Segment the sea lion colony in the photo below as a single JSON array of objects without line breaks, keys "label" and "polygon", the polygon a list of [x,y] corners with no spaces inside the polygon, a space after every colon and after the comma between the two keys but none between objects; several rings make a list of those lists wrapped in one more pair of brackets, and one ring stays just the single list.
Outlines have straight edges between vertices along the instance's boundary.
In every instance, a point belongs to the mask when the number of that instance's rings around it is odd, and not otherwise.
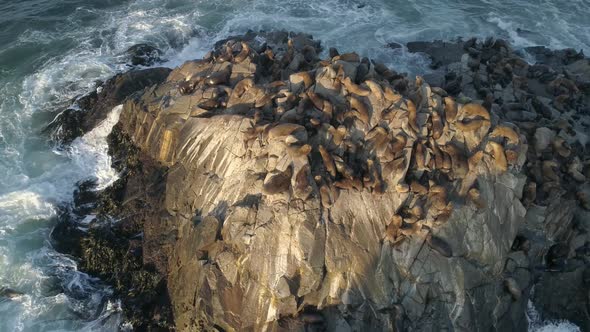
[{"label": "sea lion colony", "polygon": [[[223,114],[240,114],[247,118],[241,132],[248,155],[266,163],[262,192],[276,200],[306,200],[312,196],[320,198],[323,208],[333,207],[342,191],[370,192],[376,197],[389,193],[404,196],[406,201],[393,219],[388,221],[384,240],[395,244],[423,229],[428,230],[446,221],[452,213],[454,204],[470,204],[476,209],[485,209],[486,205],[477,188],[477,177],[488,175],[497,175],[523,165],[526,146],[514,124],[501,122],[491,109],[477,102],[459,103],[442,89],[432,87],[419,77],[414,82],[380,64],[352,53],[340,54],[334,49],[330,50],[331,59],[319,61],[319,44],[310,44],[308,39],[288,39],[287,49],[274,48],[270,45],[253,45],[233,39],[218,44],[216,49],[200,60],[187,63],[172,73],[167,81],[176,82],[178,98],[191,97],[191,111],[186,117],[207,117]],[[448,249],[437,250],[449,256]]]}]

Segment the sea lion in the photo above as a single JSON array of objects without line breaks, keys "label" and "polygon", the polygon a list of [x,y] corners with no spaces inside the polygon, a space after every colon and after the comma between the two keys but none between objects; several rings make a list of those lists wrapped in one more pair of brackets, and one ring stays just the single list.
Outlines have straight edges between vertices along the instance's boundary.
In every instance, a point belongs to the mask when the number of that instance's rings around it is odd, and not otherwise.
[{"label": "sea lion", "polygon": [[470,132],[475,131],[487,124],[489,124],[489,121],[485,120],[472,120],[464,121],[466,120],[456,121],[455,126],[461,131],[466,132]]},{"label": "sea lion", "polygon": [[336,177],[336,168],[334,162],[334,160],[329,152],[321,145],[319,145],[319,151],[323,161],[325,167],[329,174],[334,178]]},{"label": "sea lion", "polygon": [[458,108],[453,98],[449,97],[444,97],[444,102],[445,118],[448,123],[450,123],[454,122],[457,116]]},{"label": "sea lion", "polygon": [[275,171],[268,173],[265,178],[263,184],[263,194],[272,195],[284,192],[288,190],[290,186],[291,182],[292,173],[292,169],[290,166],[285,172]]},{"label": "sea lion", "polygon": [[296,159],[304,157],[307,157],[310,153],[312,149],[312,147],[308,144],[306,144],[301,146],[297,146],[291,145],[287,147],[287,151],[291,157],[292,159]]},{"label": "sea lion", "polygon": [[511,295],[514,301],[519,301],[522,295],[521,289],[515,279],[511,278],[506,278],[504,281],[504,285],[506,289]]},{"label": "sea lion", "polygon": [[306,138],[303,140],[300,141],[307,141],[307,133],[305,127],[297,124],[291,123],[283,123],[275,126],[270,129],[268,133],[268,139],[280,139],[293,134],[299,137]]},{"label": "sea lion", "polygon": [[520,139],[519,135],[518,135],[514,129],[505,125],[499,125],[494,128],[494,129],[489,135],[490,138],[495,138],[500,137],[505,138],[508,144],[511,145],[516,145],[519,143]]},{"label": "sea lion", "polygon": [[450,168],[456,178],[463,178],[467,173],[470,169],[468,164],[462,151],[457,147],[451,143],[446,145],[440,146],[438,148],[445,152],[451,160],[451,166]]},{"label": "sea lion", "polygon": [[235,56],[233,60],[234,60],[235,63],[240,63],[244,61],[250,54],[250,48],[248,44],[244,42],[241,42],[241,46],[242,48],[239,54]]},{"label": "sea lion", "polygon": [[385,99],[393,103],[394,103],[402,99],[402,96],[394,92],[392,88],[390,86],[386,85],[384,89],[384,95]]},{"label": "sea lion", "polygon": [[354,176],[354,171],[346,164],[344,162],[341,158],[337,156],[333,156],[334,161],[337,171],[341,174],[346,178],[353,180]]},{"label": "sea lion", "polygon": [[324,100],[320,97],[314,92],[313,93],[312,89],[310,89],[305,92],[311,101],[314,107],[320,111],[322,111],[324,107]]},{"label": "sea lion", "polygon": [[184,81],[179,82],[177,88],[178,92],[182,95],[186,95],[190,94],[195,91],[194,90],[195,86],[194,86],[193,82],[184,80]]},{"label": "sea lion", "polygon": [[517,235],[514,240],[512,245],[511,248],[512,251],[524,251],[526,255],[530,249],[530,242],[525,236],[521,235]]},{"label": "sea lion", "polygon": [[415,135],[419,135],[420,131],[418,127],[417,120],[417,112],[415,103],[411,100],[407,100],[408,121],[410,128],[414,133]]},{"label": "sea lion", "polygon": [[351,81],[350,77],[345,77],[345,78],[341,80],[341,82],[344,86],[347,91],[353,94],[355,94],[361,96],[369,96],[371,93],[371,91],[366,89],[362,88]]},{"label": "sea lion", "polygon": [[355,111],[354,114],[357,118],[363,122],[363,123],[368,124],[370,119],[369,112],[366,105],[360,100],[355,97],[349,95],[348,99],[351,109]]},{"label": "sea lion", "polygon": [[563,138],[558,136],[553,142],[553,149],[562,157],[566,158],[570,156],[571,154],[571,149],[569,145]]},{"label": "sea lion", "polygon": [[394,141],[391,144],[392,151],[396,153],[402,151],[406,146],[407,142],[407,138],[405,135],[399,134],[394,137]]},{"label": "sea lion", "polygon": [[359,55],[353,52],[349,53],[347,53],[339,55],[333,58],[332,61],[335,62],[339,60],[345,61],[348,62],[353,62],[357,63],[360,62],[360,58]]},{"label": "sea lion", "polygon": [[377,83],[372,80],[366,80],[365,83],[369,88],[371,91],[372,95],[376,97],[378,101],[379,100],[384,100],[384,93],[382,87]]},{"label": "sea lion", "polygon": [[395,190],[399,193],[408,193],[410,189],[410,188],[407,184],[403,183],[398,183],[397,185],[396,183]]},{"label": "sea lion", "polygon": [[302,200],[306,200],[309,196],[313,190],[311,186],[309,181],[310,173],[309,165],[305,165],[299,169],[293,180],[293,192],[296,197]]},{"label": "sea lion", "polygon": [[326,184],[323,184],[320,188],[320,195],[322,206],[327,207],[331,207],[334,203],[334,197],[332,196],[332,192]]},{"label": "sea lion", "polygon": [[425,195],[428,193],[428,189],[417,181],[415,180],[413,180],[410,184],[410,190],[414,193],[418,195]]},{"label": "sea lion", "polygon": [[376,149],[377,151],[388,139],[388,134],[386,129],[380,126],[376,126],[376,127],[370,130],[365,137],[365,141],[371,142],[372,147]]},{"label": "sea lion", "polygon": [[334,181],[334,186],[340,189],[342,189],[349,190],[354,188],[354,185],[352,180],[348,178],[344,178],[340,180],[335,182]]},{"label": "sea lion", "polygon": [[426,165],[425,160],[426,159],[425,154],[425,149],[423,145],[420,141],[416,141],[416,145],[414,150],[414,154],[416,166],[416,169],[420,171],[420,170],[424,170]]},{"label": "sea lion", "polygon": [[442,121],[442,120],[438,112],[439,111],[433,110],[431,114],[431,118],[430,119],[432,123],[432,138],[435,140],[439,139],[443,134],[444,127]]},{"label": "sea lion", "polygon": [[404,219],[404,223],[403,223],[402,227],[399,228],[399,233],[407,237],[410,237],[417,234],[422,230],[422,226],[421,223],[417,222],[412,222],[408,223],[407,221],[409,221],[408,219]]},{"label": "sea lion", "polygon": [[495,171],[502,173],[507,171],[508,167],[506,156],[504,152],[504,148],[499,144],[493,141],[489,141],[486,147],[486,152],[491,154],[494,162],[493,166]]},{"label": "sea lion", "polygon": [[220,62],[228,62],[232,61],[233,57],[233,51],[231,47],[226,43],[224,47],[224,50],[219,55],[215,57],[215,61]]},{"label": "sea lion", "polygon": [[312,85],[314,81],[312,77],[309,72],[304,71],[302,72],[295,73],[291,75],[290,76],[290,80],[291,84],[299,85],[297,84],[303,84],[303,87],[306,91]]},{"label": "sea lion", "polygon": [[448,243],[440,237],[433,235],[429,233],[426,238],[426,242],[431,249],[439,254],[444,257],[451,257],[453,256],[452,249]]},{"label": "sea lion", "polygon": [[582,173],[584,168],[578,156],[577,156],[573,158],[568,167],[568,172],[571,177],[576,181],[582,183],[586,181],[586,176]]},{"label": "sea lion", "polygon": [[326,122],[328,122],[332,119],[334,110],[333,106],[331,102],[327,100],[324,100],[323,103],[323,107],[321,110],[324,115]]},{"label": "sea lion", "polygon": [[479,190],[475,188],[471,188],[468,192],[468,197],[478,210],[483,209],[486,207],[486,203],[481,196]]},{"label": "sea lion", "polygon": [[230,78],[231,70],[229,66],[224,69],[223,70],[212,73],[206,76],[205,81],[206,85],[219,85],[228,83]]},{"label": "sea lion", "polygon": [[559,165],[556,161],[552,160],[546,160],[542,162],[542,173],[543,177],[545,180],[554,181],[559,181],[560,179],[559,175],[558,174]]}]

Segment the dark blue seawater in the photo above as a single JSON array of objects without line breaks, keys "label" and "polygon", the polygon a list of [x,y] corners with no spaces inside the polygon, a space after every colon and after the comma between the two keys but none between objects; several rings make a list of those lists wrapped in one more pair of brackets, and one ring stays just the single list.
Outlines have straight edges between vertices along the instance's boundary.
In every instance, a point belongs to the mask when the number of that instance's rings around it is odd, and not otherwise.
[{"label": "dark blue seawater", "polygon": [[[497,36],[509,39],[517,47],[540,45],[556,48],[590,49],[590,2],[586,0],[538,0],[514,1],[484,0],[420,1],[384,0],[364,1],[338,0],[288,1],[264,0],[0,0],[0,287],[7,286],[26,294],[11,301],[0,301],[0,331],[111,331],[128,327],[121,316],[120,304],[106,285],[77,270],[76,260],[56,252],[48,242],[49,233],[55,222],[56,206],[69,201],[77,181],[93,176],[103,188],[117,178],[106,152],[105,138],[118,116],[117,109],[100,127],[75,141],[67,151],[56,151],[39,132],[58,110],[67,106],[72,98],[91,89],[95,82],[127,69],[120,56],[127,48],[137,43],[151,42],[164,51],[168,67],[205,54],[215,40],[251,29],[283,29],[308,32],[325,44],[378,59],[402,71],[417,73],[427,71],[426,62],[421,56],[407,54],[404,49],[392,51],[383,46],[390,42],[404,43],[415,40],[449,39],[459,36]],[[536,330],[575,330],[570,324],[545,325],[533,322]]]}]

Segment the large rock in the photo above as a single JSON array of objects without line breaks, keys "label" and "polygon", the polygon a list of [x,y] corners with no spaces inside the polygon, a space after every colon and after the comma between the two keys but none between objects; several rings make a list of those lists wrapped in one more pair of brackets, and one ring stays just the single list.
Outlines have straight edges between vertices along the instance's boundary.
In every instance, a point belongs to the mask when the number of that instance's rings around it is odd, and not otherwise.
[{"label": "large rock", "polygon": [[[501,40],[467,41],[458,46],[442,45],[454,51],[444,62],[445,86],[454,92],[431,86],[420,77],[411,81],[370,60],[332,50],[330,60],[319,60],[320,44],[304,34],[251,32],[219,42],[205,59],[189,61],[172,71],[165,80],[127,98],[110,146],[119,169],[126,169],[125,184],[98,207],[121,221],[114,225],[99,218],[88,226],[101,241],[85,240],[92,250],[81,248],[83,260],[91,260],[100,275],[109,274],[104,267],[136,249],[141,238],[142,269],[161,277],[158,291],[170,304],[176,330],[420,330],[525,330],[528,324],[525,312],[529,299],[534,300],[544,318],[568,318],[586,329],[588,282],[587,218],[588,198],[588,156],[572,117],[585,103],[577,83],[554,75],[546,67],[531,67],[513,54],[509,45]],[[149,298],[152,327],[168,322],[154,306],[153,284]],[[112,256],[104,239],[105,229],[117,236]],[[562,290],[571,295],[572,302],[550,301]],[[138,271],[114,268],[117,277]]]},{"label": "large rock", "polygon": [[[290,81],[269,85],[267,75],[255,69],[263,55],[251,49],[248,57],[237,63],[235,59],[242,49],[231,40],[217,47],[219,51],[207,61],[190,61],[173,72],[165,82],[126,102],[121,118],[123,129],[143,152],[169,168],[163,205],[144,223],[144,260],[166,275],[177,329],[187,331],[216,325],[228,330],[276,329],[292,318],[300,325],[323,326],[333,330],[388,329],[522,329],[526,326],[524,297],[516,299],[505,289],[504,264],[526,212],[520,202],[524,178],[496,163],[482,151],[497,138],[487,137],[490,124],[485,109],[478,105],[458,105],[458,119],[483,122],[482,132],[461,132],[465,120],[452,119],[435,134],[431,126],[446,118],[442,99],[425,83],[413,85],[407,98],[395,93],[389,84],[373,72],[373,83],[333,91],[333,80],[346,80],[347,75],[337,79],[338,60],[355,69],[362,64],[357,56],[341,55],[311,72],[309,83],[292,75]],[[382,151],[375,146],[380,129],[392,137],[406,136],[406,149],[397,152],[404,167],[398,171],[388,170],[388,148]],[[282,52],[275,54],[272,77],[286,77],[281,71],[292,72],[291,59],[314,43],[301,41],[300,48],[285,45]],[[470,169],[443,169],[443,162],[431,152],[453,143],[453,163],[478,152],[482,163],[474,162]],[[319,151],[320,144],[354,173],[349,179],[342,168],[331,175]],[[361,99],[371,114],[348,113],[350,98]],[[447,205],[444,216],[433,207],[414,217],[409,209],[424,204]],[[402,188],[412,180],[425,182],[422,186],[431,194],[410,192]],[[274,177],[286,176],[286,187],[264,186]],[[229,70],[220,85],[209,83],[208,78]],[[480,194],[474,201],[462,196],[474,185]],[[298,123],[300,135],[291,130],[279,131],[285,123]],[[334,140],[338,126],[346,124],[346,136]],[[345,181],[354,182],[358,175],[361,187],[346,189]],[[524,154],[527,148],[515,140],[514,152]],[[417,105],[416,114],[409,115],[409,97]],[[234,61],[222,52],[226,44],[233,52]],[[423,152],[426,166],[411,156]],[[283,96],[294,95],[282,111]],[[311,153],[300,154],[305,142],[311,147]],[[365,168],[367,158],[380,169]],[[298,95],[312,99],[306,107]],[[232,81],[236,67],[241,72],[239,79]],[[448,197],[435,195],[438,190],[448,191]],[[250,72],[243,70],[245,62],[252,63]],[[472,118],[476,109],[485,119]],[[509,169],[518,169],[519,163],[512,162]],[[381,89],[393,94],[385,98]],[[237,87],[250,79],[246,88]],[[436,134],[439,143],[429,141]],[[527,282],[516,287],[527,288]]]}]

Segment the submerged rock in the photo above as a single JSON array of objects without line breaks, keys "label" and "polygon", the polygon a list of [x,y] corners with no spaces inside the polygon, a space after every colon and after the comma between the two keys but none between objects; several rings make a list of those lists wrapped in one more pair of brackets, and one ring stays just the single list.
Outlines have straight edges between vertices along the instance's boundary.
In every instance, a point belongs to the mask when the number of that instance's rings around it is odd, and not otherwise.
[{"label": "submerged rock", "polygon": [[125,53],[128,58],[131,65],[134,66],[151,66],[157,63],[162,61],[161,56],[163,52],[156,47],[150,44],[136,44],[127,49]]}]

